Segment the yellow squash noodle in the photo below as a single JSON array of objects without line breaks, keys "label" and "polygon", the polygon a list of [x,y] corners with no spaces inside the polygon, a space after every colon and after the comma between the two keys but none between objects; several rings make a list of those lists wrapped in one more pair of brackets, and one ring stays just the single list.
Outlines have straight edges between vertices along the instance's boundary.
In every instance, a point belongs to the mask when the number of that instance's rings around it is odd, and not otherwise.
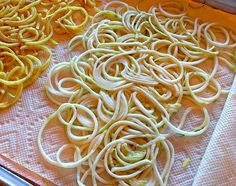
[{"label": "yellow squash noodle", "polygon": [[0,48],[1,52],[0,57],[0,109],[5,108],[15,103],[19,98],[24,87],[29,85],[34,82],[49,65],[51,56],[51,52],[47,44],[57,44],[54,37],[56,33],[69,33],[73,35],[77,34],[83,30],[89,21],[90,16],[85,8],[88,7],[94,9],[96,5],[93,1],[83,1],[67,0],[63,1],[55,0],[38,0],[34,1],[22,0],[8,0],[10,1],[0,0]]},{"label": "yellow squash noodle", "polygon": [[54,32],[58,34],[63,34],[67,33],[71,34],[75,34],[79,33],[82,29],[84,29],[88,22],[89,18],[93,18],[88,14],[93,12],[90,9],[97,11],[99,11],[99,10],[96,6],[96,5],[95,1],[87,0],[89,1],[83,0],[72,0],[58,1],[42,0],[42,2],[39,7],[38,9],[43,18],[47,20],[49,23],[53,25]]}]

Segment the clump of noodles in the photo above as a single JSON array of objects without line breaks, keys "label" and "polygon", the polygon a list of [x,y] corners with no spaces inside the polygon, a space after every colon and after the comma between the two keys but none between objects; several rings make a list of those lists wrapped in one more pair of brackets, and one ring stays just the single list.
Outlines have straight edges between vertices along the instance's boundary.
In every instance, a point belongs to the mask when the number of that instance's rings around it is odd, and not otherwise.
[{"label": "clump of noodles", "polygon": [[39,0],[33,1],[17,0],[0,0],[0,79],[0,109],[8,107],[16,102],[21,96],[23,88],[33,83],[48,66],[51,58],[51,51],[46,45],[47,43],[56,44],[58,43],[51,38],[56,34],[60,33],[71,33],[75,35],[81,32],[85,27],[91,17],[85,8],[89,7],[98,11],[95,2],[91,0],[85,1],[78,1],[74,0],[68,1],[63,1]]},{"label": "clump of noodles", "polygon": [[22,93],[23,88],[34,82],[47,67],[50,61],[51,55],[50,49],[44,44],[49,41],[52,35],[52,27],[44,20],[38,14],[36,7],[41,1],[30,2],[28,1],[15,1],[11,0],[5,1],[1,0],[0,5],[1,9],[0,14],[0,109],[8,107],[13,104],[18,100]]},{"label": "clump of noodles", "polygon": [[[174,159],[174,148],[168,139],[175,135],[191,137],[200,135],[207,130],[209,123],[209,115],[206,106],[213,103],[223,94],[227,94],[228,90],[224,89],[215,77],[221,62],[235,73],[235,42],[236,38],[233,33],[215,23],[203,23],[197,19],[193,19],[187,16],[184,5],[177,1],[164,1],[153,7],[147,12],[141,11],[121,2],[114,1],[107,4],[103,11],[98,12],[94,17],[91,25],[83,35],[75,36],[70,42],[68,46],[70,50],[82,45],[85,51],[79,55],[72,58],[70,62],[63,62],[56,65],[50,70],[48,78],[47,95],[55,104],[59,105],[59,109],[47,119],[39,132],[38,141],[39,149],[46,161],[53,165],[64,168],[77,168],[77,185],[85,185],[88,179],[92,180],[92,185],[130,185],[134,186],[145,185],[166,185]],[[58,148],[55,160],[43,149],[43,132],[56,119],[60,125],[65,126],[66,135],[70,142]],[[196,110],[200,111],[203,117],[198,127],[189,129],[185,124],[188,116]],[[185,99],[192,103],[184,112],[179,124],[174,124],[171,120],[180,109]],[[63,161],[62,155],[67,149],[74,149],[74,161]],[[159,158],[160,154],[165,154],[165,165],[160,166]],[[218,40],[218,33],[224,36],[224,41]],[[203,64],[209,64],[210,70],[202,67]]]}]

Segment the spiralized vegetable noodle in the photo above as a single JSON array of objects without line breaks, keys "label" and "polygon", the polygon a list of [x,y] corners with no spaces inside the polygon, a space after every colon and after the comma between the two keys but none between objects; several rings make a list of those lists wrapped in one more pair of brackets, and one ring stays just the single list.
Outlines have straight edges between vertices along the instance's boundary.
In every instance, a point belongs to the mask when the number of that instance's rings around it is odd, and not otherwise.
[{"label": "spiralized vegetable noodle", "polygon": [[[0,0],[0,79],[0,109],[8,107],[16,102],[21,96],[23,88],[33,83],[41,74],[45,70],[49,64],[51,56],[51,52],[47,44],[57,44],[54,37],[57,34],[71,33],[72,36],[77,34],[83,30],[91,17],[85,8],[89,8],[97,12],[96,3],[93,1],[75,1],[75,0],[60,2],[62,1],[39,0],[33,1],[17,0],[19,1],[11,0],[8,1],[4,0]],[[80,17],[75,20],[74,17],[79,16]]]},{"label": "spiralized vegetable noodle", "polygon": [[[184,136],[188,137],[199,136],[207,130],[210,119],[207,106],[218,100],[221,95],[227,95],[228,90],[221,86],[215,76],[221,62],[235,73],[235,34],[215,23],[204,23],[197,19],[192,19],[186,15],[185,6],[178,1],[164,1],[153,7],[147,12],[131,7],[124,3],[115,1],[107,4],[102,11],[98,12],[94,17],[91,25],[83,35],[76,36],[70,41],[68,46],[70,50],[82,45],[85,51],[79,55],[72,58],[70,62],[62,62],[54,66],[49,72],[47,90],[48,97],[59,106],[58,110],[47,119],[39,132],[38,143],[40,151],[47,162],[51,164],[65,169],[76,168],[78,185],[85,185],[88,180],[92,180],[92,185],[167,185],[168,178],[171,172],[175,154],[174,147],[169,140],[173,136]],[[54,159],[43,149],[43,133],[54,120],[65,127],[65,132],[70,143],[60,146]],[[190,129],[185,126],[186,120],[194,110],[200,111],[203,117],[198,127]],[[184,100],[192,102],[192,106],[188,107],[183,115],[179,124],[173,124],[172,119],[182,106]],[[64,161],[63,154],[69,149],[74,149],[74,161]],[[165,162],[163,167],[159,166],[160,154],[165,154]],[[225,41],[218,40],[217,34],[224,34]],[[203,64],[212,64],[210,70],[202,67]]]}]

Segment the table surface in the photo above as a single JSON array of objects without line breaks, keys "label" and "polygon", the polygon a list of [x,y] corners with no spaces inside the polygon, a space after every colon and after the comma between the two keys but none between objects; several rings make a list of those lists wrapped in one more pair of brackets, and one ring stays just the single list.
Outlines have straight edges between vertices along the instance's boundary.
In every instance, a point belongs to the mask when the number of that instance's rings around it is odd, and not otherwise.
[{"label": "table surface", "polygon": [[230,13],[236,14],[236,1],[234,0],[196,0],[196,1],[206,4],[215,8],[217,8]]}]

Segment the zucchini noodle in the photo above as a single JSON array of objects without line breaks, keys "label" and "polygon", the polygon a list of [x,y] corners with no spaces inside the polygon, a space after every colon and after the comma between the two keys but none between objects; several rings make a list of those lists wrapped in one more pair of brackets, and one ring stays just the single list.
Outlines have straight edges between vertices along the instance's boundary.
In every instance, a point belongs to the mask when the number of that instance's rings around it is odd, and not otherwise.
[{"label": "zucchini noodle", "polygon": [[[228,92],[217,80],[216,74],[221,62],[235,73],[235,37],[234,33],[215,23],[204,23],[197,19],[193,19],[187,16],[185,4],[178,1],[164,1],[153,7],[146,12],[133,8],[122,2],[115,1],[106,4],[104,9],[96,14],[92,19],[92,23],[84,34],[75,36],[68,44],[68,49],[72,50],[79,46],[83,46],[84,52],[72,58],[70,62],[62,62],[55,65],[49,72],[46,90],[48,97],[59,106],[58,110],[47,119],[40,130],[38,137],[38,143],[40,151],[47,162],[53,165],[66,169],[75,168],[77,172],[77,185],[84,186],[89,179],[92,185],[120,185],[124,186],[159,185],[163,186],[167,184],[175,154],[174,148],[169,140],[173,135],[192,137],[202,135],[207,129],[211,120],[206,106],[218,100],[220,96]],[[64,126],[66,135],[70,142],[61,146],[58,150],[55,158],[48,154],[44,148],[43,134],[52,123]],[[189,127],[186,120],[196,111],[201,111],[202,119],[198,127]],[[174,123],[173,119],[183,106],[185,101],[190,102],[178,124]],[[73,150],[73,161],[64,161],[63,154],[69,149]],[[160,157],[161,153],[165,155],[164,164]],[[210,69],[204,68],[203,64],[211,67]],[[219,41],[218,34],[224,37]],[[190,160],[182,165],[186,167]]]},{"label": "zucchini noodle", "polygon": [[37,1],[13,0],[6,1],[4,0],[0,0],[0,70],[0,109],[8,107],[13,104],[18,100],[22,93],[23,88],[33,83],[48,66],[50,62],[51,52],[47,44],[58,44],[52,37],[57,33],[62,33],[66,32],[68,33],[77,34],[83,30],[91,17],[85,8],[89,7],[98,11],[96,4],[93,0],[86,1],[66,0],[63,2],[60,0],[35,0]]}]

